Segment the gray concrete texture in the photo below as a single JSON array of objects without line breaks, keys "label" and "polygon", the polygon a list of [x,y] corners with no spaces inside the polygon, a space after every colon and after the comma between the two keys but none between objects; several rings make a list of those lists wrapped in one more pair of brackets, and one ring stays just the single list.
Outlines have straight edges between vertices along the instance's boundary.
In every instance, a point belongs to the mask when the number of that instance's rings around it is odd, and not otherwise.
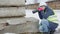
[{"label": "gray concrete texture", "polygon": [[[20,21],[14,20],[17,21],[16,23],[19,22],[19,24],[18,25],[14,24],[16,25],[11,25],[11,24],[5,28],[3,29],[5,30],[0,31],[1,34],[6,33],[18,33],[31,32],[38,32],[39,30],[38,31],[38,26],[39,22],[38,24],[39,20],[38,19],[32,18],[23,18],[19,19],[19,20]],[[13,23],[14,23],[16,22],[13,21],[12,19]],[[10,20],[10,22],[11,22],[11,21]],[[22,21],[22,22],[21,23],[21,21]]]},{"label": "gray concrete texture", "polygon": [[25,7],[1,7],[0,10],[0,17],[7,17],[18,16],[25,16]]},{"label": "gray concrete texture", "polygon": [[0,6],[18,6],[25,5],[25,0],[0,0]]}]

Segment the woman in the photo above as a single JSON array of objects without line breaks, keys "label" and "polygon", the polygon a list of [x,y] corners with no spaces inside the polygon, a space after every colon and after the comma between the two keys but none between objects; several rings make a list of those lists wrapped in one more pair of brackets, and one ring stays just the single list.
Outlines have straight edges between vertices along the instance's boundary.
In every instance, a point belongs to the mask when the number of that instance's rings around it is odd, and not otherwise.
[{"label": "woman", "polygon": [[[52,9],[48,7],[46,3],[42,2],[39,4],[39,8],[36,10],[32,12],[34,13],[38,12],[39,16],[39,17],[41,20],[41,25],[40,23],[39,28],[40,32],[43,32],[43,34],[50,34],[50,31],[54,31],[56,29],[52,29],[51,30],[52,26],[55,28],[57,27],[57,23],[56,26],[56,27],[51,23],[53,22],[48,21],[49,16],[55,15],[54,14],[54,13]],[[51,26],[49,25],[53,25]]]}]

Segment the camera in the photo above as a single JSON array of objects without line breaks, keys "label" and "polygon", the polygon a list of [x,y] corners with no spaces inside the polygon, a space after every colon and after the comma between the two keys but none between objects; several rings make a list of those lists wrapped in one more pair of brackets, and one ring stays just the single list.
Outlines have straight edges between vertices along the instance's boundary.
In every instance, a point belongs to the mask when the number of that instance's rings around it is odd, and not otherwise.
[{"label": "camera", "polygon": [[37,10],[32,11],[33,14],[39,11]]}]

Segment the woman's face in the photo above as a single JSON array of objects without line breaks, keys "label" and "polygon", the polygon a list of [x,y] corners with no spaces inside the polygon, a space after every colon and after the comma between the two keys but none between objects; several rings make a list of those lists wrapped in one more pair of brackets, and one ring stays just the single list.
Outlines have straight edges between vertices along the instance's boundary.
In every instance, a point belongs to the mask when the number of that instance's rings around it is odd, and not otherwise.
[{"label": "woman's face", "polygon": [[44,11],[45,10],[45,6],[40,6],[40,9],[41,7]]}]

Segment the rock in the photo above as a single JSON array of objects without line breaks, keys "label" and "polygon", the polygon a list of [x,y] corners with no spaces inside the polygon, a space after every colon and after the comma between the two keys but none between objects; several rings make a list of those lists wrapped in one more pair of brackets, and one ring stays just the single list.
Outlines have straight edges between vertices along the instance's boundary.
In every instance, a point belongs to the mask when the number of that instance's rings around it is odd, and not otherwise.
[{"label": "rock", "polygon": [[[6,32],[11,33],[19,33],[32,32],[38,32],[38,30],[39,20],[34,18],[26,18],[23,20],[22,20],[24,23],[21,23],[17,25],[10,25],[6,27],[3,31],[0,31],[2,33],[8,33]],[[23,21],[25,20],[25,22]],[[13,21],[13,20],[12,19],[12,21]],[[17,23],[17,22],[16,21],[16,23]]]},{"label": "rock", "polygon": [[25,16],[25,7],[3,7],[5,8],[0,8],[0,17],[10,17],[21,16]]},{"label": "rock", "polygon": [[0,0],[0,6],[16,6],[25,5],[25,0],[20,1],[22,0]]}]

